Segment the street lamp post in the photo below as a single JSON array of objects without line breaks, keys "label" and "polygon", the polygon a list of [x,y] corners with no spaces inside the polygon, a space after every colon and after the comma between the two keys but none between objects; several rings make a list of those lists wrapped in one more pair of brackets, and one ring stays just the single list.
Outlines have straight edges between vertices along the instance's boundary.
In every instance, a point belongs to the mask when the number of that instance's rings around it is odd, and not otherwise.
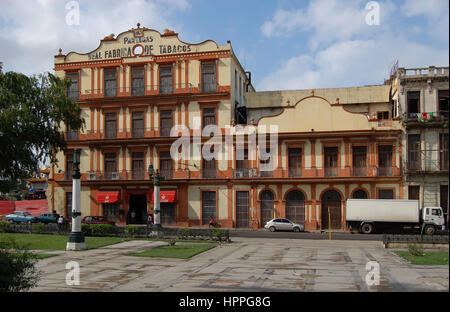
[{"label": "street lamp post", "polygon": [[157,168],[155,172],[152,164],[149,164],[148,171],[149,176],[152,181],[153,179],[154,189],[154,223],[152,227],[153,228],[158,231],[162,228],[160,221],[160,212],[161,214],[160,207],[160,181],[164,180],[164,177],[159,176],[159,172]]},{"label": "street lamp post", "polygon": [[72,176],[73,177],[72,200],[72,229],[66,246],[66,250],[82,250],[87,249],[85,242],[84,236],[81,230],[81,208],[80,204],[81,200],[80,187],[80,178],[81,176],[79,167],[80,163],[80,149],[74,149],[73,160],[74,172]]}]

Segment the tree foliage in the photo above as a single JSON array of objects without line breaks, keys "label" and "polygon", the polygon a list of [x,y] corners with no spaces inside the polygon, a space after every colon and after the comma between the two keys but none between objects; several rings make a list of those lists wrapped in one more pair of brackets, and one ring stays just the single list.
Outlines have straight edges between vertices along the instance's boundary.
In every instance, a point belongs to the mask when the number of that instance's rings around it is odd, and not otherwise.
[{"label": "tree foliage", "polygon": [[68,125],[73,131],[83,127],[84,121],[81,117],[81,108],[66,96],[65,90],[71,83],[67,80],[63,80],[49,73],[42,75],[29,77],[23,74],[12,72],[0,73],[0,192],[6,193],[13,189],[25,179],[30,177],[39,171],[39,163],[48,160],[56,162],[55,156],[57,152],[66,148],[66,143],[63,136],[64,124]]},{"label": "tree foliage", "polygon": [[35,266],[37,260],[36,256],[31,253],[23,246],[19,246],[13,239],[9,241],[0,241],[0,292],[10,292],[25,291],[37,286],[41,275],[41,273]]}]

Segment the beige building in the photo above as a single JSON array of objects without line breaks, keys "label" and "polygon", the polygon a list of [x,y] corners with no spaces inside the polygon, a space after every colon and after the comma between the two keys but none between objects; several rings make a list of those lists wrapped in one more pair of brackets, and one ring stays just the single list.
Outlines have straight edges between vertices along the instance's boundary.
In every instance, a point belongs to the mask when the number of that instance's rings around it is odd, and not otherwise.
[{"label": "beige building", "polygon": [[[120,224],[144,223],[147,212],[153,214],[153,187],[146,171],[150,163],[166,178],[161,185],[161,220],[164,225],[187,226],[207,226],[211,216],[225,227],[263,227],[266,221],[276,217],[286,217],[304,225],[307,230],[345,227],[345,201],[349,198],[385,198],[402,199],[404,190],[401,172],[403,142],[401,120],[392,117],[391,85],[328,89],[257,92],[252,87],[249,73],[243,70],[229,42],[222,46],[210,40],[197,44],[184,43],[173,30],[162,33],[138,26],[116,36],[112,35],[101,40],[98,48],[86,54],[73,52],[55,55],[55,71],[58,76],[69,78],[72,82],[67,94],[80,104],[87,128],[80,131],[65,130],[69,148],[58,155],[58,163],[52,166],[48,192],[49,208],[69,217],[71,212],[71,189],[72,157],[74,148],[81,148],[82,215],[101,215]],[[264,171],[263,149],[258,144],[254,150],[247,135],[241,147],[233,136],[231,143],[217,146],[217,159],[192,158],[198,151],[192,144],[189,150],[190,159],[175,160],[170,157],[170,147],[178,138],[169,135],[174,125],[188,126],[191,138],[207,125],[216,125],[221,133],[261,133],[276,125],[278,134],[277,145],[271,156],[275,165],[273,170]],[[207,132],[200,141],[203,147],[210,136]],[[241,131],[236,125],[248,126]]]},{"label": "beige building", "polygon": [[402,139],[404,183],[405,193],[408,199],[416,199],[420,201],[422,207],[429,206],[439,206],[443,208],[446,215],[448,210],[449,144],[448,131],[449,119],[449,67],[431,67],[425,68],[398,68],[392,79],[392,99],[394,104],[396,116],[402,121],[403,127]]}]

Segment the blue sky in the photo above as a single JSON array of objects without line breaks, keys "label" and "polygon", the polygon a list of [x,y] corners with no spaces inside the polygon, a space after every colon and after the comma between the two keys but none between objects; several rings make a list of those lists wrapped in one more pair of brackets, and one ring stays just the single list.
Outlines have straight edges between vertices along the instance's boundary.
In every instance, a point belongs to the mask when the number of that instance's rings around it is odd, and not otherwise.
[{"label": "blue sky", "polygon": [[365,8],[369,1],[357,0],[313,0],[309,1],[277,0],[229,0],[225,1],[207,0],[114,0],[76,1],[80,9],[80,25],[67,25],[65,18],[68,12],[65,7],[69,0],[1,0],[0,5],[0,59],[4,64],[4,71],[12,70],[31,74],[52,70],[53,57],[60,47],[65,51],[87,52],[96,48],[103,37],[112,33],[117,34],[134,26],[139,22],[144,26],[162,32],[166,28],[175,29],[181,40],[193,43],[211,39],[222,45],[230,39],[234,50],[245,69],[251,71],[254,87],[259,90],[296,89],[355,86],[383,83],[394,61],[398,59],[401,67],[448,66],[449,50],[449,0],[392,0],[374,1],[379,7],[379,25],[367,25],[366,16],[371,10]]}]

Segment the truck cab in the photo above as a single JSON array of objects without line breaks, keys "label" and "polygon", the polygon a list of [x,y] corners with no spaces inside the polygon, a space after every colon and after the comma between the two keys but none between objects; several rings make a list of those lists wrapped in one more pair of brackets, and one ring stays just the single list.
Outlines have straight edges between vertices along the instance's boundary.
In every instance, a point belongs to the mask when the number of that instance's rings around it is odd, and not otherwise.
[{"label": "truck cab", "polygon": [[437,230],[445,230],[445,222],[443,214],[443,211],[441,207],[425,207],[421,209],[422,227],[422,232],[429,235],[433,235]]}]

